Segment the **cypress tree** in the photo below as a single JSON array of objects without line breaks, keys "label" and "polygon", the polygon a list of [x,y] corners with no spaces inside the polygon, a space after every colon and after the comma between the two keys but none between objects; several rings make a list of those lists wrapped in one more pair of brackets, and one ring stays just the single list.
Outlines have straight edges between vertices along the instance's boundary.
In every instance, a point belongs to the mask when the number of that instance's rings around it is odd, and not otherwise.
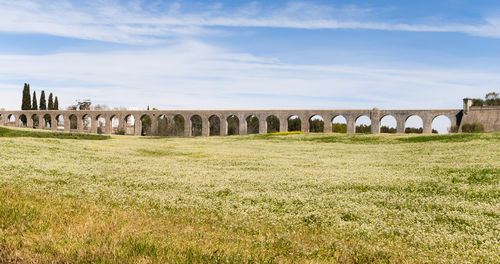
[{"label": "cypress tree", "polygon": [[59,110],[59,106],[58,97],[56,96],[55,98],[53,110]]},{"label": "cypress tree", "polygon": [[54,110],[53,94],[51,93],[49,94],[48,103],[48,110]]},{"label": "cypress tree", "polygon": [[25,110],[26,93],[27,88],[26,83],[25,83],[23,88],[22,97],[22,102],[21,109],[24,110]]},{"label": "cypress tree", "polygon": [[47,108],[45,96],[45,92],[42,90],[41,94],[40,101],[39,109],[42,110],[46,110]]},{"label": "cypress tree", "polygon": [[32,110],[38,110],[37,98],[36,97],[36,93],[34,90],[33,95],[32,100],[33,98],[32,106]]},{"label": "cypress tree", "polygon": [[31,101],[30,92],[30,88],[29,84],[25,83],[24,85],[22,101],[22,105],[21,109],[24,110],[31,110]]}]

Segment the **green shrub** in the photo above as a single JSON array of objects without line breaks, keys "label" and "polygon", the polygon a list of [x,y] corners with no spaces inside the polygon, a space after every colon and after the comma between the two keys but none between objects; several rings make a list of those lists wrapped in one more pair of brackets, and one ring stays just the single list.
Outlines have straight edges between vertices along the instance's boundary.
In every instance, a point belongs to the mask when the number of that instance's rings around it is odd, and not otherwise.
[{"label": "green shrub", "polygon": [[483,106],[484,104],[484,100],[480,99],[473,99],[472,102],[472,106]]},{"label": "green shrub", "polygon": [[459,127],[455,125],[452,125],[449,130],[450,133],[458,133],[459,129]]},{"label": "green shrub", "polygon": [[371,125],[358,125],[360,126],[356,126],[356,133],[371,133]]},{"label": "green shrub", "polygon": [[124,128],[120,128],[116,133],[118,135],[125,135],[126,133],[125,129]]},{"label": "green shrub", "polygon": [[476,122],[474,122],[471,124],[465,123],[467,124],[462,125],[462,132],[466,133],[479,132],[484,132],[484,127],[482,123]]},{"label": "green shrub", "polygon": [[462,132],[467,133],[472,132],[472,125],[470,124],[463,124],[462,127]]},{"label": "green shrub", "polygon": [[298,118],[290,118],[288,121],[288,131],[301,131],[301,120]]},{"label": "green shrub", "polygon": [[497,99],[489,99],[485,101],[487,102],[485,102],[487,106],[500,106],[500,98],[495,98]]},{"label": "green shrub", "polygon": [[499,93],[491,92],[487,94],[486,93],[485,100],[485,104],[489,106],[499,106],[500,104],[500,100]]},{"label": "green shrub", "polygon": [[97,134],[103,134],[103,132],[102,127],[98,127],[97,130]]},{"label": "green shrub", "polygon": [[423,128],[416,128],[409,127],[405,128],[405,133],[411,133],[422,134],[423,132]]},{"label": "green shrub", "polygon": [[332,132],[337,133],[346,133],[347,131],[347,125],[345,124],[339,123],[335,123],[333,124],[332,125]]},{"label": "green shrub", "polygon": [[385,126],[382,126],[380,129],[380,133],[395,133],[398,131],[396,130],[398,129]]},{"label": "green shrub", "polygon": [[312,119],[314,120],[310,120],[310,132],[315,133],[322,133],[324,130],[324,121],[320,119]]}]

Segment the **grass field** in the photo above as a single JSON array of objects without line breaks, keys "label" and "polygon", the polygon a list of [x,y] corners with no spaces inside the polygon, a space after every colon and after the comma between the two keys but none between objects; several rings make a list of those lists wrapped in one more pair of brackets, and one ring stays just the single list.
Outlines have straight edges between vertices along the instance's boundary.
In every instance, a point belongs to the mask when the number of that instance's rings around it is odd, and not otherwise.
[{"label": "grass field", "polygon": [[110,139],[110,136],[106,135],[99,135],[78,133],[55,132],[43,130],[30,130],[14,128],[10,128],[0,127],[0,137],[25,137],[46,138],[69,139],[95,140],[103,140]]},{"label": "grass field", "polygon": [[152,138],[117,136],[107,140],[91,140],[32,137],[28,134],[0,136],[0,262],[59,263],[367,263],[500,263],[500,133],[446,135],[346,135],[324,134],[268,135],[197,138]]}]

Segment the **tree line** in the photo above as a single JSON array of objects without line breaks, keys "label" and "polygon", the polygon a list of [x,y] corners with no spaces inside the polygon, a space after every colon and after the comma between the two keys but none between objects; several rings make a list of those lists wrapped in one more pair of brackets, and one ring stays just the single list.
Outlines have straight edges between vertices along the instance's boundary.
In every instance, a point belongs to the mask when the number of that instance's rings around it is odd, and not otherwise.
[{"label": "tree line", "polygon": [[22,97],[22,104],[21,109],[24,110],[59,110],[59,106],[58,97],[50,93],[48,97],[48,102],[46,99],[45,91],[42,90],[41,92],[39,104],[37,100],[36,91],[33,91],[32,97],[30,90],[30,84],[25,83],[24,85]]},{"label": "tree line", "polygon": [[479,98],[476,98],[472,99],[472,106],[500,106],[500,100],[499,93],[491,92],[489,93],[487,93],[484,100]]}]

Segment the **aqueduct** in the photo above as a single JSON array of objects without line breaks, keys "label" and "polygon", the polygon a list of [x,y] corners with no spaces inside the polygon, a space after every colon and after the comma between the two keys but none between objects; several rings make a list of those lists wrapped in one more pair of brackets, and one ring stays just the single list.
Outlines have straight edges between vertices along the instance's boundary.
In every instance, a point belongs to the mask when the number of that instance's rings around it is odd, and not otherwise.
[{"label": "aqueduct", "polygon": [[[198,136],[221,135],[251,134],[255,133],[282,132],[288,131],[289,117],[299,118],[300,122],[300,131],[309,132],[312,117],[323,119],[325,124],[340,116],[345,118],[348,133],[355,133],[356,120],[361,117],[367,117],[371,122],[371,133],[380,133],[380,122],[384,116],[393,116],[397,122],[397,133],[404,133],[406,120],[411,116],[418,116],[423,120],[423,133],[431,133],[433,120],[438,116],[447,116],[453,125],[459,125],[462,111],[457,109],[451,110],[383,110],[373,109],[371,110],[234,110],[212,111],[163,111],[159,110],[145,111],[124,110],[112,111],[72,111],[68,110],[0,111],[0,125],[7,126],[35,128],[66,131],[96,133],[111,134],[121,131],[126,134],[133,135],[141,135],[145,118],[149,118],[151,124],[150,131],[151,135],[161,135],[163,129],[169,130],[175,136]],[[332,132],[332,125],[324,125],[323,132]]]},{"label": "aqueduct", "polygon": [[104,111],[46,110],[0,111],[0,125],[6,126],[23,127],[78,132],[112,134],[120,132],[124,134],[135,135],[144,135],[143,122],[148,119],[148,135],[195,136],[259,134],[289,131],[289,122],[290,118],[298,119],[298,130],[305,132],[315,132],[310,125],[315,117],[324,120],[323,127],[319,132],[332,132],[332,121],[343,116],[348,133],[356,133],[356,121],[362,118],[368,119],[371,126],[371,133],[380,133],[381,122],[384,117],[391,117],[396,120],[396,133],[404,133],[407,120],[411,117],[418,116],[422,122],[423,133],[432,133],[432,123],[435,118],[443,116],[449,119],[451,125],[459,127],[464,121],[471,122],[479,121],[484,124],[486,131],[500,131],[500,107],[484,108],[471,107],[471,99],[465,98],[464,103],[464,109],[438,110],[380,110],[376,108],[368,110],[222,110],[199,111],[195,110],[184,111],[164,110],[108,110]]}]

